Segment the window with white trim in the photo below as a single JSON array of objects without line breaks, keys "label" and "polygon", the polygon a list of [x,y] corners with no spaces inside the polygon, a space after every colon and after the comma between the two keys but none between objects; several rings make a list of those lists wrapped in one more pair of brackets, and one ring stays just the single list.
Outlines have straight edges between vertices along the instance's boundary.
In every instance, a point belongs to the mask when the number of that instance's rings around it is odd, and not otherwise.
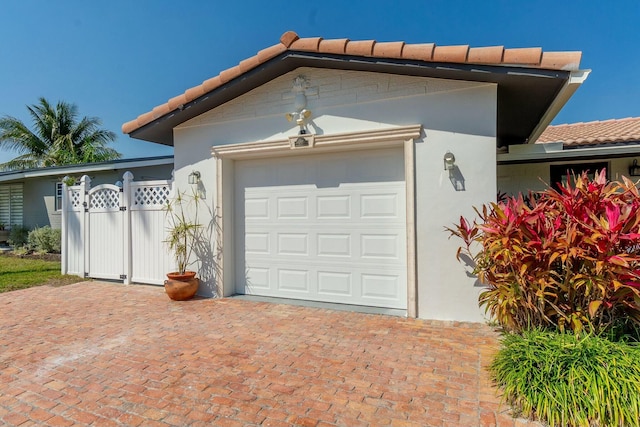
[{"label": "window with white trim", "polygon": [[573,182],[573,175],[577,176],[587,171],[587,174],[590,179],[594,179],[596,172],[600,172],[602,169],[606,169],[607,178],[609,178],[609,166],[608,162],[592,162],[590,163],[579,163],[569,164],[551,165],[550,169],[551,187],[558,189],[562,185],[566,184],[569,177],[571,177]]},{"label": "window with white trim", "polygon": [[57,211],[61,211],[62,209],[62,203],[63,187],[63,183],[58,181],[55,185],[55,210]]}]

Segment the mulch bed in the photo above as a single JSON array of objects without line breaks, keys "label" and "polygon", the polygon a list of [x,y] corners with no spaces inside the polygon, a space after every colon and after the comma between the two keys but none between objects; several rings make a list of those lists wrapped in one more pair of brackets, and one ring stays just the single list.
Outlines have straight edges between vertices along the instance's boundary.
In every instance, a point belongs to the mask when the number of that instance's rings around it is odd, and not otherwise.
[{"label": "mulch bed", "polygon": [[11,251],[5,252],[0,252],[0,256],[12,257],[25,259],[29,259],[51,261],[56,261],[61,262],[61,254],[49,253],[35,253],[21,254],[17,254]]}]

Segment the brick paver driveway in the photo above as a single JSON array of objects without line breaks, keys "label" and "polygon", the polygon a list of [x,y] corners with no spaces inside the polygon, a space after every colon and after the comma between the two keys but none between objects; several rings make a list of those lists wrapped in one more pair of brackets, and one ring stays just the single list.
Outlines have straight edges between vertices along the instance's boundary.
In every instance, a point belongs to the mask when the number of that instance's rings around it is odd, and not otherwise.
[{"label": "brick paver driveway", "polygon": [[495,349],[496,337],[486,326],[471,324],[451,324],[230,299],[170,302],[161,287],[156,287],[88,282],[59,288],[43,287],[0,294],[0,425],[42,425],[245,426],[249,425],[300,426],[525,426],[524,421],[511,419],[500,407],[483,369]]}]

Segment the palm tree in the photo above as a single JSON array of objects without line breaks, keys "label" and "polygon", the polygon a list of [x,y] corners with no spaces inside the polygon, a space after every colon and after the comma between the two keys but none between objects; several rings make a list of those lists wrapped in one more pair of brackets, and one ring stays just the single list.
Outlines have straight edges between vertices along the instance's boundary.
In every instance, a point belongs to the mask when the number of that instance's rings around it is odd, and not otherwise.
[{"label": "palm tree", "polygon": [[84,117],[78,122],[78,110],[76,105],[60,101],[54,107],[44,98],[40,98],[38,104],[26,106],[34,123],[31,130],[23,122],[13,117],[7,116],[0,118],[0,147],[14,150],[21,155],[5,163],[0,164],[0,170],[16,170],[32,168],[107,161],[120,158],[121,154],[107,145],[116,139],[116,133],[99,128],[101,121],[98,117]]}]

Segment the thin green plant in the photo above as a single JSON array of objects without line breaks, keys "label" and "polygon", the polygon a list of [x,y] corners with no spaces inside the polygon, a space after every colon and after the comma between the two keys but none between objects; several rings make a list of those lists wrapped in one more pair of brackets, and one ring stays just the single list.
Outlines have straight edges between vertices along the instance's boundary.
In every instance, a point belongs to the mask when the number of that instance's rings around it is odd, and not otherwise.
[{"label": "thin green plant", "polygon": [[640,346],[637,342],[611,341],[603,337],[586,334],[564,333],[539,330],[504,335],[501,348],[490,367],[491,375],[503,392],[503,399],[513,407],[516,414],[542,421],[552,426],[582,427],[599,426],[617,426],[640,427]]},{"label": "thin green plant", "polygon": [[184,274],[188,267],[193,264],[192,257],[193,252],[201,236],[200,235],[203,227],[198,220],[198,214],[201,197],[195,189],[192,193],[188,194],[185,192],[178,191],[175,198],[168,201],[165,210],[168,225],[166,230],[167,234],[165,241],[175,260],[178,274]]}]

